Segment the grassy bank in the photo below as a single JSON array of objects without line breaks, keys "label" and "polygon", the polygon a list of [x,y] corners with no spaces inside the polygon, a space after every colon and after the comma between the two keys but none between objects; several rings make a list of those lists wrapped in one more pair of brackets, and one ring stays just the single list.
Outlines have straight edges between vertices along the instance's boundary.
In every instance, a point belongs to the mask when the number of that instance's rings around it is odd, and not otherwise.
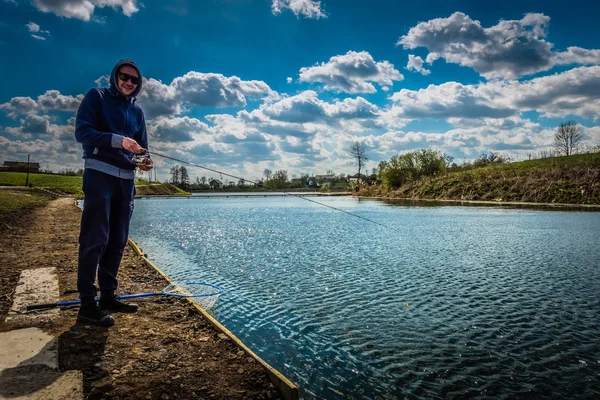
[{"label": "grassy bank", "polygon": [[38,191],[32,190],[24,190],[4,189],[0,191],[0,214],[4,214],[14,212],[19,212],[46,204],[49,199],[48,195]]},{"label": "grassy bank", "polygon": [[363,188],[358,194],[362,196],[377,196],[397,198],[459,200],[478,200],[504,202],[525,202],[579,204],[600,204],[600,153],[558,157],[488,166],[465,171],[449,173],[435,177],[429,177],[410,182],[395,190],[386,191],[379,187]]},{"label": "grassy bank", "polygon": [[[31,187],[48,189],[58,194],[66,194],[71,195],[76,198],[83,198],[82,185],[82,176],[71,176],[48,174],[35,174],[29,173],[29,183]],[[174,186],[166,183],[150,184],[146,181],[136,182],[136,190],[138,195],[181,195],[190,194]],[[25,186],[26,178],[27,173],[21,172],[0,172],[0,186]]]},{"label": "grassy bank", "polygon": [[136,196],[161,195],[170,195],[174,196],[179,195],[191,195],[191,193],[185,191],[171,184],[165,183],[161,183],[157,184],[136,184]]}]

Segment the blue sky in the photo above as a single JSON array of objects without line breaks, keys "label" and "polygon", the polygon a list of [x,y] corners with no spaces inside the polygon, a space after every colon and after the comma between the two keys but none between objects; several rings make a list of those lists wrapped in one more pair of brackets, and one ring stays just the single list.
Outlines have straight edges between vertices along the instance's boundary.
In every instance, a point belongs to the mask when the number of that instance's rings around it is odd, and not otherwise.
[{"label": "blue sky", "polygon": [[[80,147],[73,138],[73,119],[81,97],[91,88],[103,84],[115,62],[128,56],[139,64],[145,77],[143,93],[138,100],[147,115],[151,149],[253,179],[260,177],[264,168],[288,170],[288,174],[351,173],[355,170],[346,150],[351,142],[361,140],[369,146],[370,168],[398,153],[421,148],[439,149],[461,161],[495,150],[515,159],[523,159],[552,149],[553,131],[562,120],[573,119],[582,125],[585,136],[583,147],[600,145],[598,121],[600,87],[600,45],[594,17],[600,14],[600,5],[589,2],[505,1],[492,5],[474,1],[376,1],[250,0],[158,1],[112,0],[113,7],[103,7],[104,0],[0,0],[0,75],[0,158],[23,159],[29,154],[51,169],[79,168],[82,164]],[[159,176],[166,177],[170,162],[156,159]],[[191,176],[211,175],[196,169]]]}]

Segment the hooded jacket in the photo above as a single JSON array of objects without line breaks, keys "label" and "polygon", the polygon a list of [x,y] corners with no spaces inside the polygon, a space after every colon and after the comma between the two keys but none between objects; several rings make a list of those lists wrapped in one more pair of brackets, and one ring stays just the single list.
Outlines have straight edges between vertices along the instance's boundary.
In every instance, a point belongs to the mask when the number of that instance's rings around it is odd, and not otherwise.
[{"label": "hooded jacket", "polygon": [[[115,176],[126,179],[133,179],[136,163],[132,161],[133,153],[122,148],[123,137],[133,138],[141,147],[148,149],[146,126],[143,110],[136,104],[136,96],[140,93],[142,86],[142,77],[139,67],[129,59],[118,61],[111,72],[109,88],[93,88],[86,94],[79,107],[76,118],[75,139],[82,144],[85,168],[94,169]],[[125,96],[118,87],[117,76],[120,68],[126,64],[136,69],[141,80],[135,90],[130,96]]]}]

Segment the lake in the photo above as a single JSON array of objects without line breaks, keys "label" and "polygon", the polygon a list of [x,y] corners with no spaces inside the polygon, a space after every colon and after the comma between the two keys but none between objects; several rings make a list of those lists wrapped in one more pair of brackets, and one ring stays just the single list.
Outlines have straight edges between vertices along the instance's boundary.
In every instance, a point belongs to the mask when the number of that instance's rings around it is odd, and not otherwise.
[{"label": "lake", "polygon": [[600,212],[557,211],[499,207],[395,205],[373,200],[359,200],[351,197],[309,198],[377,222],[386,227],[295,197],[214,198],[136,200],[131,236],[174,281],[201,280],[221,286],[224,290],[213,311],[216,318],[268,363],[299,385],[301,399],[346,399],[545,398],[600,398]]}]

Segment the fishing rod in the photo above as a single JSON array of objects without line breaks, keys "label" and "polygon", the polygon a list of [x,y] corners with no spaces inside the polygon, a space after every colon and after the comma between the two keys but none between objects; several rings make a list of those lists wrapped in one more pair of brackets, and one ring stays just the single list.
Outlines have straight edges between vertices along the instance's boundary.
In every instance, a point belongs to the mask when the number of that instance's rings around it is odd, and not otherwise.
[{"label": "fishing rod", "polygon": [[[350,212],[324,203],[295,194],[289,192],[283,191],[261,184],[260,186],[269,190],[295,197],[344,213],[349,215],[372,223],[388,229],[394,229],[390,227],[368,218]],[[243,180],[259,186],[258,182],[250,180],[230,174],[221,171],[197,164],[188,161],[182,160],[153,151],[146,151],[150,154],[185,164],[203,169],[239,180]]]}]

